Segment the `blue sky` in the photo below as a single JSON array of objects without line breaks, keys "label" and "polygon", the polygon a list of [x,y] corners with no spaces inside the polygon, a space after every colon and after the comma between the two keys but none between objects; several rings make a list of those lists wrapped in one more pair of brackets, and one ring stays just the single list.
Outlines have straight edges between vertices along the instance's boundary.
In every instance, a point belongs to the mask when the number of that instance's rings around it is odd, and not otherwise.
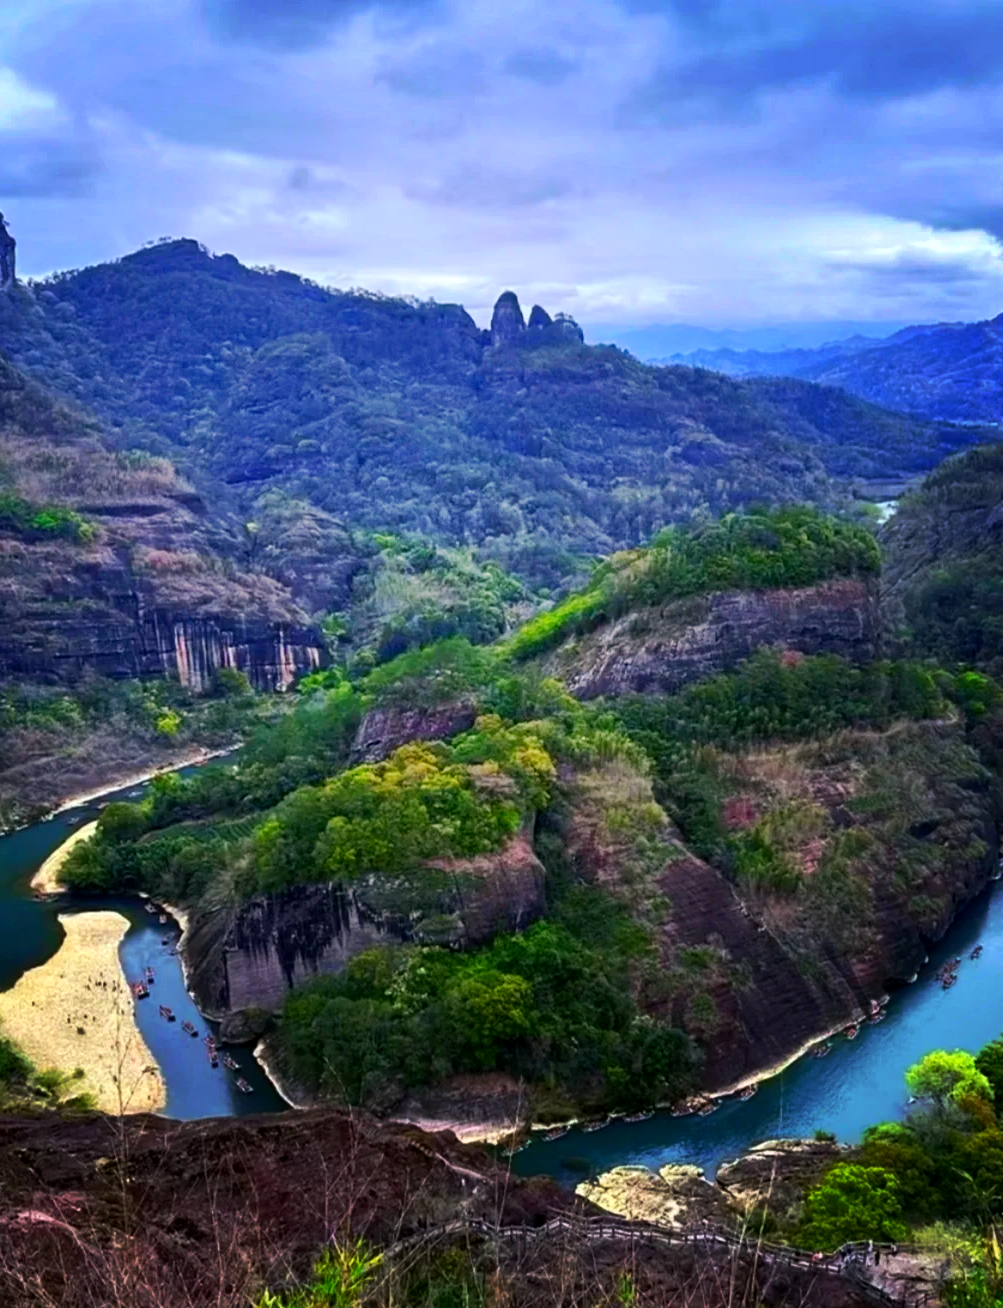
[{"label": "blue sky", "polygon": [[483,322],[502,287],[588,323],[634,325],[677,320],[724,326],[795,320],[921,321],[982,318],[1003,311],[1003,27],[997,0],[561,0],[465,0],[0,0],[0,204],[18,238],[21,272],[32,275],[115,257],[161,235],[189,235],[249,262],[283,266],[328,283],[461,301]]}]

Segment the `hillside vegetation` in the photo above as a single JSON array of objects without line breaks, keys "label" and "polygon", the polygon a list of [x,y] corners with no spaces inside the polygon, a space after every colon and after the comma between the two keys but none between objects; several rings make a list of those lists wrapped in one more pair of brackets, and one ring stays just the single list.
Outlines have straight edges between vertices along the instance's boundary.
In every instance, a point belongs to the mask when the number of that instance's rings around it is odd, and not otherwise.
[{"label": "hillside vegetation", "polygon": [[[509,641],[480,648],[457,636],[369,669],[358,663],[305,677],[294,712],[250,739],[236,767],[157,781],[142,804],[111,804],[100,818],[96,839],[73,850],[62,874],[77,891],[139,889],[200,912],[317,882],[350,888],[379,877],[384,901],[402,912],[449,873],[463,884],[465,861],[498,854],[524,833],[546,869],[546,912],[530,929],[459,952],[408,937],[358,954],[345,970],[289,995],[281,1020],[275,1054],[299,1084],[382,1109],[410,1090],[463,1072],[502,1071],[525,1077],[551,1105],[634,1106],[683,1094],[727,1030],[726,1012],[750,986],[739,959],[676,940],[680,924],[660,878],[682,859],[705,858],[772,934],[795,968],[810,973],[821,947],[843,962],[882,947],[874,891],[895,870],[894,888],[881,891],[917,942],[954,911],[958,874],[975,880],[988,852],[989,777],[978,753],[997,739],[1001,698],[992,681],[901,661],[854,665],[841,658],[762,650],[744,666],[669,696],[629,697],[584,707],[520,656],[565,635],[532,621]],[[879,560],[869,533],[805,509],[783,509],[671,534],[600,569],[595,584],[621,611],[716,585],[799,586],[834,577],[873,573]],[[422,712],[468,704],[473,727],[445,741],[404,744],[379,763],[351,766],[351,746],[366,715]]]},{"label": "hillside vegetation", "polygon": [[885,557],[885,604],[892,632],[900,648],[918,655],[978,667],[999,676],[1003,673],[1003,444],[980,447],[945,462],[915,491],[905,497],[881,534]]},{"label": "hillside vegetation", "polygon": [[[184,472],[251,522],[286,501],[324,512],[353,527],[417,536],[446,546],[473,545],[534,585],[552,588],[575,574],[582,558],[638,545],[666,524],[759,502],[837,502],[834,474],[887,475],[935,463],[945,439],[934,427],[880,411],[836,392],[816,396],[814,387],[769,392],[686,367],[650,368],[612,347],[584,347],[576,330],[525,332],[515,338],[480,331],[461,307],[326,290],[286,273],[244,268],[231,256],[213,257],[189,240],[140,250],[115,263],[63,274],[0,300],[5,347],[21,366],[98,413],[118,446],[172,457]],[[324,595],[314,568],[309,603],[311,611],[340,607],[337,587]],[[277,576],[286,563],[281,538],[273,538],[268,568]],[[294,591],[303,568],[285,567]]]}]

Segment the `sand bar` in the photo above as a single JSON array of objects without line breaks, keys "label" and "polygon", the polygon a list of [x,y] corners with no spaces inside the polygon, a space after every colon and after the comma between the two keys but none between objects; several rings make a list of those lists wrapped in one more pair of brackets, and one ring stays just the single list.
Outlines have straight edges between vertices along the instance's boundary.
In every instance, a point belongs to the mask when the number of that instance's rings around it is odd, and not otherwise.
[{"label": "sand bar", "polygon": [[94,1094],[99,1108],[110,1113],[156,1111],[166,1104],[166,1086],[135,1021],[134,1004],[119,960],[119,944],[129,928],[128,920],[117,912],[101,911],[58,916],[67,937],[57,952],[46,964],[25,973],[12,989],[0,994],[0,1025],[40,1069],[55,1067],[68,1073],[79,1067],[86,1073],[81,1088]]},{"label": "sand bar", "polygon": [[120,777],[103,785],[99,789],[72,795],[64,800],[49,813],[50,817],[103,798],[107,795],[145,783],[159,775],[206,763],[214,759],[225,757],[240,749],[240,743],[220,749],[212,750],[201,747],[184,752],[168,761],[139,772]]},{"label": "sand bar", "polygon": [[49,855],[32,878],[30,885],[33,892],[49,895],[61,893],[63,888],[58,881],[58,874],[69,853],[74,846],[90,838],[97,829],[97,819],[84,825],[74,832]]}]

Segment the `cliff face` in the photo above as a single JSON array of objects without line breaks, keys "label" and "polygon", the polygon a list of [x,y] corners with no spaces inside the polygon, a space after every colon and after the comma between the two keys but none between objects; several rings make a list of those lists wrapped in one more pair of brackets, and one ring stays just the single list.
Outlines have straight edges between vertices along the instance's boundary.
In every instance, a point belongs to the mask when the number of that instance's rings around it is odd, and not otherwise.
[{"label": "cliff face", "polygon": [[819,1036],[866,1013],[869,1002],[915,975],[924,960],[928,943],[941,938],[957,914],[989,881],[999,861],[998,815],[990,775],[981,767],[956,724],[907,722],[882,733],[844,733],[839,740],[719,759],[726,823],[735,836],[764,820],[787,832],[784,857],[801,879],[791,890],[773,890],[721,870],[693,854],[653,799],[649,782],[620,764],[565,778],[565,798],[558,829],[574,871],[623,898],[658,941],[658,968],[644,984],[643,1002],[649,1011],[690,1032],[703,1049],[705,1088],[718,1090],[785,1061]]},{"label": "cliff face", "polygon": [[463,947],[487,943],[496,933],[523,929],[544,912],[544,870],[525,835],[519,836],[498,854],[438,862],[406,877],[368,876],[346,886],[332,883],[301,886],[198,917],[184,943],[189,982],[202,1010],[218,1014],[250,1008],[279,1009],[289,989],[317,975],[341,971],[352,957],[366,949],[395,941]]},{"label": "cliff face", "polygon": [[582,637],[567,642],[545,661],[546,671],[563,679],[570,692],[579,698],[649,692],[673,693],[687,684],[733,668],[761,646],[775,645],[809,654],[834,653],[858,661],[874,657],[877,639],[877,598],[865,582],[846,579],[801,589],[722,593],[676,601],[656,609],[639,610]]},{"label": "cliff face", "polygon": [[127,552],[110,542],[83,549],[61,544],[32,544],[0,538],[0,677],[72,682],[89,673],[115,678],[169,675],[197,693],[209,687],[216,668],[236,668],[246,672],[256,689],[285,689],[298,674],[320,665],[323,649],[322,636],[275,582],[265,578],[194,573],[182,587],[131,567]]},{"label": "cliff face", "polygon": [[105,447],[98,427],[83,415],[56,402],[0,357],[0,463],[21,517],[8,510],[0,514],[0,678],[72,682],[89,673],[112,677],[173,676],[195,692],[207,688],[217,667],[239,668],[261,689],[284,689],[298,672],[318,665],[325,644],[285,585],[242,560],[240,528],[210,506],[165,460],[142,455],[116,455]]},{"label": "cliff face", "polygon": [[474,704],[457,701],[426,709],[411,709],[399,707],[378,708],[367,713],[359,727],[352,745],[350,764],[376,763],[385,759],[399,747],[411,741],[420,740],[429,741],[446,739],[472,728],[478,711]]}]

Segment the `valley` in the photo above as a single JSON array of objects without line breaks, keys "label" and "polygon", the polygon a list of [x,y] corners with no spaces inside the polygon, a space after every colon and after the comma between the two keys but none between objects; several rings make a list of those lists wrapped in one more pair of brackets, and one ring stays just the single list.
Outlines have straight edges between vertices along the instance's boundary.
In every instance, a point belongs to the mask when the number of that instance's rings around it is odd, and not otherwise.
[{"label": "valley", "polygon": [[[616,348],[586,346],[577,324],[502,294],[486,332],[458,307],[331,291],[177,241],[0,295],[0,815],[8,879],[1,904],[8,988],[39,965],[59,964],[56,911],[122,913],[124,975],[152,967],[176,1014],[244,1044],[248,1095],[192,1060],[150,1006],[137,1005],[138,1027],[164,1079],[165,1119],[240,1119],[204,1127],[203,1140],[343,1130],[345,1109],[392,1150],[449,1135],[520,1145],[530,1129],[580,1123],[560,1143],[535,1132],[513,1172],[546,1171],[568,1185],[617,1164],[718,1166],[765,1135],[835,1130],[865,1153],[875,1112],[902,1115],[904,1069],[932,1045],[989,1041],[1001,1024],[980,998],[997,974],[1003,708],[995,576],[1001,457],[976,428],[900,415],[804,380],[735,382],[689,367],[647,368]],[[95,823],[59,866],[57,903],[26,899],[25,882],[75,823]],[[986,956],[949,995],[925,980],[940,958],[985,939]],[[851,492],[859,478],[914,483],[883,524]],[[141,895],[173,908],[187,924],[177,957],[139,907]],[[512,1179],[514,1203],[554,1209],[580,1202],[542,1183]],[[480,1186],[497,1162],[431,1147]],[[43,822],[59,806],[127,780],[130,791]],[[42,1081],[15,1062],[15,1108],[43,1095]],[[709,1111],[709,1097],[762,1083],[756,1096]],[[803,1056],[831,1036],[837,1045],[825,1062]],[[866,1019],[887,1002],[887,1020],[871,1032]]]}]

